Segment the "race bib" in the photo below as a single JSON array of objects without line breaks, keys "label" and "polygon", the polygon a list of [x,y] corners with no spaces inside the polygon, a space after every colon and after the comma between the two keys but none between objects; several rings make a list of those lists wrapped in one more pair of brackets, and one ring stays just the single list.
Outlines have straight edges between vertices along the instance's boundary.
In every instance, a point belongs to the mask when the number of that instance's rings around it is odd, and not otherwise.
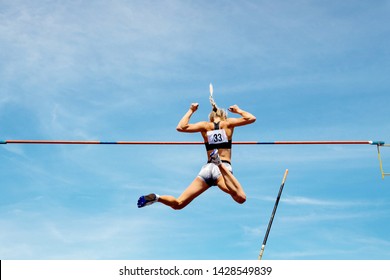
[{"label": "race bib", "polygon": [[208,142],[210,144],[216,144],[228,142],[227,136],[225,130],[221,129],[217,130],[209,131],[207,132]]}]

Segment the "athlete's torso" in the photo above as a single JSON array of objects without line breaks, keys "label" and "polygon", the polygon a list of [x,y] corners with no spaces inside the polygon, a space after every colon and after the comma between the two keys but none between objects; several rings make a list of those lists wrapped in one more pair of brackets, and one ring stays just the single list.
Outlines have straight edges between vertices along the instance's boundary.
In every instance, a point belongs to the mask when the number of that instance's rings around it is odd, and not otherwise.
[{"label": "athlete's torso", "polygon": [[204,139],[206,151],[208,156],[209,156],[213,149],[218,149],[221,160],[231,161],[231,148],[232,144],[233,128],[229,128],[227,121],[221,121],[217,122],[210,122],[206,132],[201,132]]}]

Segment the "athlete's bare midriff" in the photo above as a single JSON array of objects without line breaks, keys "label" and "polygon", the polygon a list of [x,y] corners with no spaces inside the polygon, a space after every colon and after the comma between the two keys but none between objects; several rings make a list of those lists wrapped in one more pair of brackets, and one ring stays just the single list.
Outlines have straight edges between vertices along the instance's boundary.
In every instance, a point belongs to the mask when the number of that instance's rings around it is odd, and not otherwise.
[{"label": "athlete's bare midriff", "polygon": [[[220,157],[221,160],[223,160],[231,162],[231,149],[218,149],[218,153]],[[210,153],[211,155],[212,149],[211,151],[207,151],[207,156],[208,160],[210,157]]]}]

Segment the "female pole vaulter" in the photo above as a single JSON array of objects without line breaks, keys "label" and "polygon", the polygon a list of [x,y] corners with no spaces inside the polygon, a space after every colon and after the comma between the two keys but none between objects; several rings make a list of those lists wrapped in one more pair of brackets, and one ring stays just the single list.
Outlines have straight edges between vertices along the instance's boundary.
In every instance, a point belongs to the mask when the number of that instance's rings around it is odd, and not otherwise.
[{"label": "female pole vaulter", "polygon": [[226,193],[230,194],[233,199],[238,203],[243,204],[246,200],[246,195],[241,185],[237,179],[233,174],[231,163],[232,150],[231,149],[234,130],[235,127],[247,125],[256,122],[256,117],[250,113],[243,110],[236,105],[230,106],[228,110],[232,113],[240,115],[236,118],[228,118],[226,110],[217,107],[211,95],[210,100],[213,109],[209,115],[209,121],[205,121],[194,123],[190,123],[191,116],[197,111],[199,103],[192,103],[189,109],[178,123],[177,128],[178,132],[193,133],[199,132],[202,135],[205,145],[208,161],[201,169],[198,175],[179,197],[175,197],[170,195],[160,195],[153,193],[146,195],[140,197],[137,204],[139,208],[158,202],[171,207],[176,210],[180,210],[187,206],[190,202],[212,186],[217,186]]}]

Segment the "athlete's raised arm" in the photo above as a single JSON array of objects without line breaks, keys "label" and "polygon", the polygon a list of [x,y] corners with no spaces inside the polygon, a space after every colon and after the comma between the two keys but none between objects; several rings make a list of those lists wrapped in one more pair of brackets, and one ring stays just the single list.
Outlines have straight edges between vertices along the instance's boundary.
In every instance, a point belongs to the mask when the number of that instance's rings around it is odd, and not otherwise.
[{"label": "athlete's raised arm", "polygon": [[188,111],[187,111],[179,122],[176,128],[178,132],[184,132],[191,133],[205,131],[207,122],[201,122],[195,123],[193,124],[189,123],[190,119],[193,114],[198,108],[199,104],[197,103],[192,103]]},{"label": "athlete's raised arm", "polygon": [[231,118],[227,119],[228,124],[233,127],[240,126],[241,126],[253,123],[256,121],[256,117],[250,113],[241,109],[236,105],[232,105],[234,106],[230,106],[228,110],[233,113],[235,113],[241,115],[241,118]]}]

